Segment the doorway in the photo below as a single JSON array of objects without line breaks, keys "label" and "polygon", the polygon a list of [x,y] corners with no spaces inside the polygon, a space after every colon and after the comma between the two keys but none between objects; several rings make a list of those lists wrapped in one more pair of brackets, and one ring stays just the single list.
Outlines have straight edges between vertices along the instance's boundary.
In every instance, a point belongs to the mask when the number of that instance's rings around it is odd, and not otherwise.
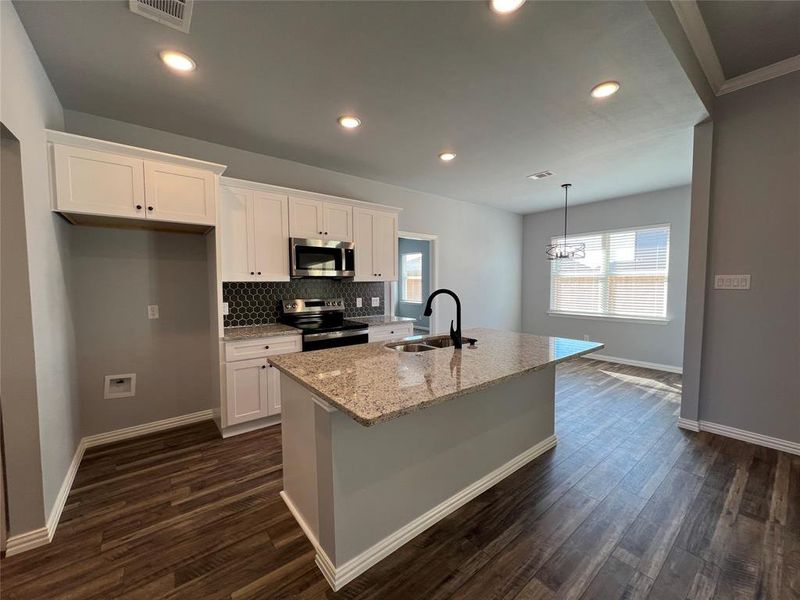
[{"label": "doorway", "polygon": [[435,288],[435,251],[436,237],[431,235],[400,232],[398,243],[398,279],[392,290],[393,312],[396,316],[415,318],[414,334],[427,334],[435,330],[435,314],[426,318],[422,313],[428,297]]}]

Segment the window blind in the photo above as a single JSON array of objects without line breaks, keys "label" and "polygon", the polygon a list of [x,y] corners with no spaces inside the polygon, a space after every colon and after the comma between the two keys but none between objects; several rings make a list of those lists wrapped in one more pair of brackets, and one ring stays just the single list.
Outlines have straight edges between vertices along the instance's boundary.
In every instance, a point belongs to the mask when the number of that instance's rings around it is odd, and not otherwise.
[{"label": "window blind", "polygon": [[[668,225],[567,236],[568,243],[585,243],[585,257],[580,259],[560,259],[551,261],[551,311],[572,314],[644,318],[666,318],[670,229]],[[554,243],[564,237],[553,237]]]}]

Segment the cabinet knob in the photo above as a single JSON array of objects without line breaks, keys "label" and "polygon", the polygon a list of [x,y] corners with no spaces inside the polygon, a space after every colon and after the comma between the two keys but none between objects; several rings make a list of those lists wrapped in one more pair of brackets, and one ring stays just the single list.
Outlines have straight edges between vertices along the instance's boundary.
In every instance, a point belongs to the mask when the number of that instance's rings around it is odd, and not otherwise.
[{"label": "cabinet knob", "polygon": [[390,334],[394,334],[395,332],[394,331],[390,331]]},{"label": "cabinet knob", "polygon": [[252,275],[256,274],[254,272],[250,272],[251,276]]},{"label": "cabinet knob", "polygon": [[266,369],[266,365],[262,365],[261,369],[262,367],[262,369]]},{"label": "cabinet knob", "polygon": [[142,209],[142,205],[138,204],[137,203],[136,208],[137,210],[141,210]]},{"label": "cabinet knob", "polygon": [[259,271],[259,272],[256,273],[259,275],[263,274]]},{"label": "cabinet knob", "polygon": [[267,345],[266,344],[265,349],[269,349],[270,347],[271,346]]},{"label": "cabinet knob", "polygon": [[321,235],[324,233],[321,231],[317,232]]},{"label": "cabinet knob", "polygon": [[328,235],[328,234],[327,230],[325,233],[324,231],[324,235]]}]

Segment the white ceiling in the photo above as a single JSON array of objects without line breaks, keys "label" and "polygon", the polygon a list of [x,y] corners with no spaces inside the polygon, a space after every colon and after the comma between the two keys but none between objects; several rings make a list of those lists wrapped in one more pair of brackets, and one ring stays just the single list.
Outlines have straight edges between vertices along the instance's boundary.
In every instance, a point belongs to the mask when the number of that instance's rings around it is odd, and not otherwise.
[{"label": "white ceiling", "polygon": [[[690,182],[692,126],[705,116],[704,108],[643,2],[527,2],[519,12],[503,18],[491,12],[485,2],[196,2],[190,34],[180,33],[128,12],[127,2],[14,2],[18,12],[65,108],[82,111],[438,194],[524,213],[558,207],[563,201],[559,184],[573,182],[572,199],[579,203],[684,184]],[[184,78],[167,72],[157,59],[159,50],[180,49],[197,60],[198,70]],[[587,93],[593,85],[609,78],[622,82],[621,92],[602,102]],[[353,133],[340,130],[335,118],[350,111],[363,118],[363,126]],[[548,168],[556,176],[535,183],[524,176]],[[454,163],[442,164],[436,156],[445,149],[459,154]]]}]

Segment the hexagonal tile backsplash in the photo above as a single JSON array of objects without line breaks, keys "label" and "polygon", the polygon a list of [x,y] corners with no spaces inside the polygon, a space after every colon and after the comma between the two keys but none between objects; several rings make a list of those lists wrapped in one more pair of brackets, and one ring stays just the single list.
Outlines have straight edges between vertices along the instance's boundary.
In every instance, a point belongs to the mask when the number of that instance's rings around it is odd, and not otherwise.
[{"label": "hexagonal tile backsplash", "polygon": [[[280,315],[279,302],[285,298],[345,298],[345,317],[354,317],[384,314],[384,282],[353,282],[319,279],[299,279],[288,282],[223,282],[223,301],[228,303],[229,313],[224,319],[224,327],[266,324],[278,322]],[[380,307],[371,307],[371,297],[380,297]],[[356,308],[356,300],[359,296],[363,299],[363,308]]]}]

